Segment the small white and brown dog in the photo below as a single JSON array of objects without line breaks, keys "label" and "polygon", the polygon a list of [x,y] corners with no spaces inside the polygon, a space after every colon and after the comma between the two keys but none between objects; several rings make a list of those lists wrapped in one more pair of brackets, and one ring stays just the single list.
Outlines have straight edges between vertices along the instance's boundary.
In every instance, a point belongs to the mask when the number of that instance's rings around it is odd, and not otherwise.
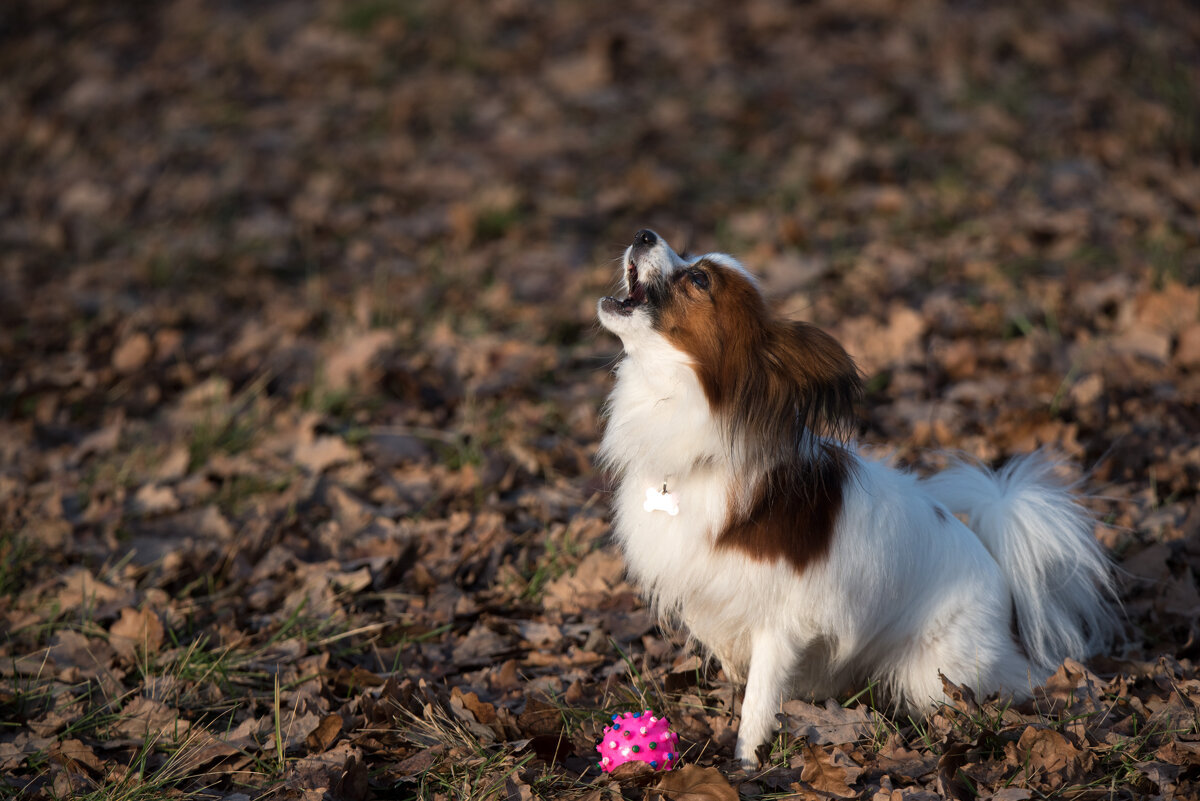
[{"label": "small white and brown dog", "polygon": [[926,711],[945,698],[939,673],[980,693],[1025,697],[1066,657],[1083,658],[1108,644],[1116,629],[1112,567],[1092,535],[1092,520],[1040,455],[1018,457],[998,472],[963,464],[924,480],[866,456],[846,441],[862,386],[856,365],[836,340],[809,324],[780,319],[768,310],[756,281],[735,259],[721,253],[683,259],[652,231],[642,230],[623,256],[625,299],[605,297],[598,304],[599,320],[624,343],[600,451],[601,462],[619,480],[613,501],[615,535],[631,573],[663,620],[681,625],[720,662],[729,677],[746,685],[735,755],[746,768],[758,765],[758,748],[772,738],[781,701],[798,696],[824,698],[876,681],[894,702],[912,711]]}]

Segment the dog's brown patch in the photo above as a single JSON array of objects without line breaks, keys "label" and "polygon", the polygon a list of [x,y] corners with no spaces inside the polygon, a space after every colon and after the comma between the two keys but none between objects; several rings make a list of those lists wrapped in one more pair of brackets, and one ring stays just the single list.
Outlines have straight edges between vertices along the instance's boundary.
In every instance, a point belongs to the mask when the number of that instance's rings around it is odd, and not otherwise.
[{"label": "dog's brown patch", "polygon": [[846,449],[827,443],[818,457],[801,463],[781,466],[771,470],[756,491],[748,510],[728,523],[716,538],[715,547],[739,549],[754,559],[765,561],[786,560],[799,574],[815,561],[825,557],[831,545],[835,526],[843,505],[844,486],[851,474],[852,458]]}]

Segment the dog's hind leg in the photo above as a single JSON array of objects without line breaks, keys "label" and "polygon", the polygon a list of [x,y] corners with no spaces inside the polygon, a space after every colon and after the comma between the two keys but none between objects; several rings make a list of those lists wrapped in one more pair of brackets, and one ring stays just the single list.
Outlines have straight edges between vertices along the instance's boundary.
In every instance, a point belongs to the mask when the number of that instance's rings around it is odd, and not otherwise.
[{"label": "dog's hind leg", "polygon": [[1043,677],[1037,675],[1010,632],[1005,619],[981,620],[970,612],[987,613],[969,608],[947,618],[943,623],[913,645],[899,661],[894,676],[894,686],[899,690],[906,705],[913,710],[928,711],[947,700],[939,673],[956,684],[969,686],[979,692],[980,698],[997,691],[1004,697],[1015,699],[1026,698]]}]

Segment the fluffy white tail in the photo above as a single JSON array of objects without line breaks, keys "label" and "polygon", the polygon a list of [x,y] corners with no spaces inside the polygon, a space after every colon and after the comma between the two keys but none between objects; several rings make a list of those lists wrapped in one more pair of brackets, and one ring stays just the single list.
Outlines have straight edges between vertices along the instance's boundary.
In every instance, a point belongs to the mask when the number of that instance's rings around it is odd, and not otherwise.
[{"label": "fluffy white tail", "polygon": [[953,512],[963,516],[1005,573],[1014,600],[1019,634],[1031,661],[1051,671],[1066,657],[1082,659],[1107,647],[1118,627],[1113,602],[1116,596],[1111,563],[1092,535],[1093,520],[1068,487],[1053,475],[1054,463],[1038,453],[1015,458],[999,471],[966,464],[957,465],[922,482],[930,493]]}]

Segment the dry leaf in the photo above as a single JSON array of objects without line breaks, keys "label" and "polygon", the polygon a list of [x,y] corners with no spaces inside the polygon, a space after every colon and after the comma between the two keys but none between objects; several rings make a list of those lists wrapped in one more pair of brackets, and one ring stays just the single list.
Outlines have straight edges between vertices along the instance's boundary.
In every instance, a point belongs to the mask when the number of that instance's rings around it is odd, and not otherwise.
[{"label": "dry leaf", "polygon": [[357,451],[351,447],[340,437],[329,435],[321,435],[309,442],[298,443],[293,450],[292,457],[295,462],[306,469],[310,474],[317,475],[334,465],[356,460],[358,456]]},{"label": "dry leaf", "polygon": [[1164,797],[1169,798],[1173,796],[1173,792],[1176,788],[1176,781],[1181,771],[1180,766],[1152,761],[1139,763],[1136,767],[1139,773],[1148,778]]},{"label": "dry leaf", "polygon": [[332,795],[346,801],[365,801],[370,797],[369,778],[365,762],[359,755],[351,754],[347,758],[340,775],[332,788]]},{"label": "dry leaf", "polygon": [[827,700],[823,708],[798,699],[784,702],[783,711],[787,716],[787,729],[792,736],[805,738],[812,745],[822,745],[855,742],[869,729],[869,713],[861,706],[845,708],[832,699]]},{"label": "dry leaf", "polygon": [[352,384],[354,380],[364,375],[373,361],[393,341],[395,336],[392,332],[383,330],[373,330],[356,336],[338,344],[327,357],[324,363],[324,378],[330,390],[337,391],[343,390]]},{"label": "dry leaf", "polygon": [[151,484],[144,484],[135,494],[130,505],[130,509],[133,514],[144,516],[152,516],[164,514],[178,510],[181,505],[179,499],[173,489],[166,486]]},{"label": "dry leaf", "polygon": [[113,672],[112,661],[115,655],[113,646],[98,637],[89,637],[68,629],[55,633],[48,651],[49,664],[59,669],[72,668],[74,677],[97,679]]},{"label": "dry leaf", "polygon": [[697,765],[685,765],[665,774],[653,788],[672,801],[738,801],[738,792],[717,769],[711,767],[703,768]]},{"label": "dry leaf", "polygon": [[970,745],[963,743],[952,743],[944,751],[937,764],[937,789],[942,797],[956,799],[956,801],[974,801],[974,794],[960,776],[960,771],[966,763],[970,749]]},{"label": "dry leaf", "polygon": [[483,623],[474,625],[466,636],[457,643],[452,653],[452,658],[455,664],[462,666],[486,664],[491,662],[496,656],[509,648],[510,644],[509,640],[494,631]]},{"label": "dry leaf", "polygon": [[1103,701],[1103,681],[1083,665],[1072,659],[1067,659],[1045,683],[1044,688],[1046,695],[1064,704],[1071,703],[1073,709],[1077,705],[1083,705],[1084,711],[1089,711],[1100,708]]},{"label": "dry leaf", "polygon": [[105,763],[94,752],[91,748],[78,739],[68,739],[57,743],[50,749],[50,758],[65,765],[81,765],[94,775],[99,775],[103,773]]},{"label": "dry leaf", "polygon": [[587,555],[574,571],[547,583],[544,592],[544,602],[547,608],[560,610],[566,613],[580,612],[585,606],[596,606],[609,596],[624,574],[624,563],[618,555],[605,549],[594,551]]},{"label": "dry leaf", "polygon": [[1012,787],[1005,787],[997,791],[990,796],[991,801],[1026,801],[1033,797],[1032,791],[1026,788]]},{"label": "dry leaf", "polygon": [[937,770],[939,760],[937,756],[908,748],[898,734],[892,733],[888,738],[883,748],[878,751],[874,766],[906,782],[915,782]]},{"label": "dry leaf", "polygon": [[403,779],[411,779],[422,775],[439,760],[443,757],[447,749],[446,745],[437,745],[420,750],[400,762],[395,769],[398,776]]},{"label": "dry leaf", "polygon": [[180,718],[178,711],[159,701],[143,697],[138,697],[130,700],[120,711],[120,716],[112,729],[112,735],[141,743],[149,739],[166,743],[177,743],[185,736],[191,725],[188,721]]},{"label": "dry leaf", "polygon": [[1018,742],[1007,747],[1011,759],[1029,770],[1040,784],[1052,789],[1062,786],[1076,777],[1081,766],[1081,752],[1061,734],[1050,729],[1031,726],[1024,730]]},{"label": "dry leaf", "polygon": [[150,609],[137,610],[127,607],[121,610],[121,617],[113,623],[109,630],[109,643],[124,660],[131,662],[157,652],[163,643],[164,629],[157,615]]},{"label": "dry leaf", "polygon": [[90,607],[132,600],[132,594],[127,591],[119,589],[96,579],[87,569],[80,567],[70,571],[62,579],[63,587],[56,600],[60,607],[65,610],[75,609],[86,602]]},{"label": "dry leaf", "polygon": [[113,367],[120,373],[131,373],[141,368],[146,364],[153,352],[153,346],[149,337],[146,333],[140,331],[135,333],[121,343],[113,353],[112,360]]},{"label": "dry leaf", "polygon": [[344,724],[340,714],[329,714],[322,718],[318,726],[305,737],[305,744],[310,753],[328,750],[342,730]]},{"label": "dry leaf", "polygon": [[942,683],[944,692],[949,700],[953,710],[972,718],[979,714],[979,706],[975,698],[974,691],[969,687],[958,685],[952,682],[939,672],[938,675]]},{"label": "dry leaf", "polygon": [[1190,741],[1181,741],[1177,740],[1164,745],[1156,752],[1156,756],[1161,760],[1170,764],[1183,766],[1200,764],[1200,742]]},{"label": "dry leaf", "polygon": [[858,797],[859,793],[851,787],[862,773],[863,769],[841,750],[835,749],[828,751],[813,744],[805,743],[802,748],[804,763],[801,780],[820,792],[844,798]]}]

